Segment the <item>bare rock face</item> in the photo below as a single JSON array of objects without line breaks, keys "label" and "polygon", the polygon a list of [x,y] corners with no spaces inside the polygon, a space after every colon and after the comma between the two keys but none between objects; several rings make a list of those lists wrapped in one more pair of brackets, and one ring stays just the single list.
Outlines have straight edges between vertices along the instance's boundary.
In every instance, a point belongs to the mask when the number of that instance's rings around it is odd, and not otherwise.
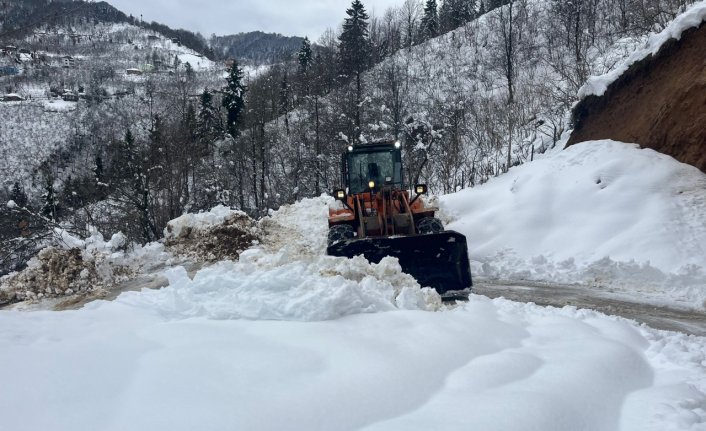
[{"label": "bare rock face", "polygon": [[567,145],[591,140],[608,139],[639,144],[644,148],[650,148],[669,155],[682,162],[690,164],[706,172],[706,54],[706,23],[702,23],[700,27],[685,31],[680,40],[672,40],[663,45],[658,53],[632,65],[627,72],[611,85],[603,96],[588,96],[574,108],[574,130]]}]

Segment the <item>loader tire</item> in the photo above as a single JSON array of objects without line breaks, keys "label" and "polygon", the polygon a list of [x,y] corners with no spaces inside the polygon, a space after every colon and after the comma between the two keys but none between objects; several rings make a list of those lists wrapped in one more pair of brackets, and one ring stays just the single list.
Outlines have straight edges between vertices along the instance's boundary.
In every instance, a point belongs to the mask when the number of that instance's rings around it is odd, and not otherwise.
[{"label": "loader tire", "polygon": [[438,218],[432,217],[425,217],[418,221],[416,226],[418,234],[426,234],[439,233],[445,231],[442,222]]},{"label": "loader tire", "polygon": [[328,238],[328,245],[330,246],[338,242],[353,239],[355,235],[355,232],[352,226],[343,224],[345,225],[337,225],[333,226],[329,229]]}]

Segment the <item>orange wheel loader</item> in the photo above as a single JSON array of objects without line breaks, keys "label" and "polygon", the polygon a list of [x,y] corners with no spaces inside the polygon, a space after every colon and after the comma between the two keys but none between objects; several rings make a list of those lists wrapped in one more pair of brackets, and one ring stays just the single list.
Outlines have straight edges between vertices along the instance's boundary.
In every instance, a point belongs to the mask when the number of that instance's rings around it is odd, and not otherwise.
[{"label": "orange wheel loader", "polygon": [[427,192],[427,186],[423,184],[415,185],[411,194],[405,185],[400,142],[387,141],[370,144],[350,146],[342,156],[341,184],[345,187],[334,191],[334,198],[341,203],[329,210],[329,229],[327,254],[334,256],[350,257],[362,255],[370,262],[377,263],[386,256],[397,257],[403,271],[413,276],[423,286],[433,287],[442,295],[455,293],[470,289],[472,285],[466,238],[458,232],[444,230],[442,223],[435,215],[437,209],[425,206],[422,198]]}]

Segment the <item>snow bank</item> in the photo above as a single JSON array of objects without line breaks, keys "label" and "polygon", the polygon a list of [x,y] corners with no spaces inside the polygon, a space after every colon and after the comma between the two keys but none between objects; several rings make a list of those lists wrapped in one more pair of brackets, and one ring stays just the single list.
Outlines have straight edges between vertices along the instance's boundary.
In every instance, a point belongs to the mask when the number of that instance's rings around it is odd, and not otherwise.
[{"label": "snow bank", "polygon": [[194,213],[188,213],[168,222],[167,226],[164,231],[165,240],[175,239],[187,236],[194,231],[203,231],[208,230],[229,220],[241,217],[247,217],[247,215],[241,211],[234,210],[222,205],[220,205],[207,212],[192,214]]},{"label": "snow bank", "polygon": [[650,35],[644,47],[633,52],[628,58],[624,60],[614,69],[603,75],[590,77],[580,90],[578,94],[579,100],[591,95],[602,96],[611,84],[621,76],[634,64],[646,58],[651,55],[655,55],[665,43],[671,39],[679,40],[683,32],[689,29],[699,27],[702,22],[706,21],[706,1],[701,1],[692,5],[682,14],[677,17],[669,26],[659,33]]},{"label": "snow bank", "polygon": [[335,205],[337,201],[330,195],[324,194],[317,198],[303,199],[291,205],[285,205],[276,211],[270,211],[270,214],[259,222],[263,237],[263,244],[269,251],[276,251],[286,247],[290,252],[308,256],[326,254],[328,227],[328,209],[330,205]]},{"label": "snow bank", "polygon": [[76,102],[72,102],[60,100],[51,100],[43,102],[44,110],[48,112],[68,112],[75,111],[78,106]]},{"label": "snow bank", "polygon": [[46,298],[57,298],[78,294],[99,297],[116,284],[131,278],[141,272],[150,270],[173,258],[164,248],[162,244],[154,243],[143,246],[134,245],[128,249],[126,237],[121,233],[114,234],[108,241],[95,228],[89,227],[89,238],[81,239],[61,229],[55,229],[54,236],[58,245],[45,248],[28,262],[28,266],[21,272],[11,274],[0,279],[0,303],[11,303],[23,301],[34,301]]},{"label": "snow bank", "polygon": [[[445,312],[402,311],[353,315],[331,321],[305,323],[255,320],[213,320],[195,310],[220,297],[224,303],[233,298],[227,288],[210,289],[197,278],[193,282],[192,313],[165,314],[163,304],[148,301],[156,292],[133,293],[113,302],[94,303],[84,309],[70,312],[0,313],[0,362],[5,370],[0,398],[1,428],[15,431],[100,429],[105,430],[308,430],[447,430],[474,429],[491,431],[644,430],[702,430],[706,424],[706,339],[641,328],[627,321],[584,310],[543,308],[474,296],[467,305]],[[292,310],[306,310],[311,302],[292,302]],[[250,302],[252,313],[271,304]],[[253,299],[261,295],[259,284],[249,292]],[[173,274],[178,283],[188,283],[182,276]],[[248,302],[244,285],[238,290]]]},{"label": "snow bank", "polygon": [[560,152],[513,169],[481,186],[442,197],[440,203],[445,217],[454,221],[446,227],[467,235],[475,275],[503,279],[523,279],[585,283],[629,294],[635,299],[649,300],[678,306],[703,308],[706,297],[706,202],[706,176],[697,169],[654,151],[612,141],[596,141],[578,144]]},{"label": "snow bank", "polygon": [[412,277],[403,273],[396,259],[386,258],[378,264],[370,264],[362,257],[347,259],[322,256],[309,260],[290,254],[285,250],[272,254],[259,249],[251,249],[241,254],[239,262],[223,262],[202,270],[191,280],[181,266],[167,271],[170,287],[157,291],[146,290],[140,293],[125,293],[116,300],[121,303],[148,308],[171,318],[206,317],[213,319],[293,320],[298,321],[329,320],[352,314],[396,310],[394,309],[433,310],[440,308],[441,301],[437,293],[429,288],[422,289]]}]

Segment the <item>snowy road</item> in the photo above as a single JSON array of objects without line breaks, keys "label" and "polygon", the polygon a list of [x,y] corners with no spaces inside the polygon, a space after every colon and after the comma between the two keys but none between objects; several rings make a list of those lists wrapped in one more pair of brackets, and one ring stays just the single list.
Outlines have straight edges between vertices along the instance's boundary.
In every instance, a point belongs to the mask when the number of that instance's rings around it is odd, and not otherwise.
[{"label": "snowy road", "polygon": [[583,286],[552,284],[524,281],[511,281],[476,280],[473,293],[491,298],[503,297],[513,301],[528,303],[532,302],[538,305],[559,307],[572,306],[582,309],[589,309],[634,320],[657,329],[676,331],[699,336],[706,336],[706,316],[703,312],[684,310],[629,301],[593,291]]}]

